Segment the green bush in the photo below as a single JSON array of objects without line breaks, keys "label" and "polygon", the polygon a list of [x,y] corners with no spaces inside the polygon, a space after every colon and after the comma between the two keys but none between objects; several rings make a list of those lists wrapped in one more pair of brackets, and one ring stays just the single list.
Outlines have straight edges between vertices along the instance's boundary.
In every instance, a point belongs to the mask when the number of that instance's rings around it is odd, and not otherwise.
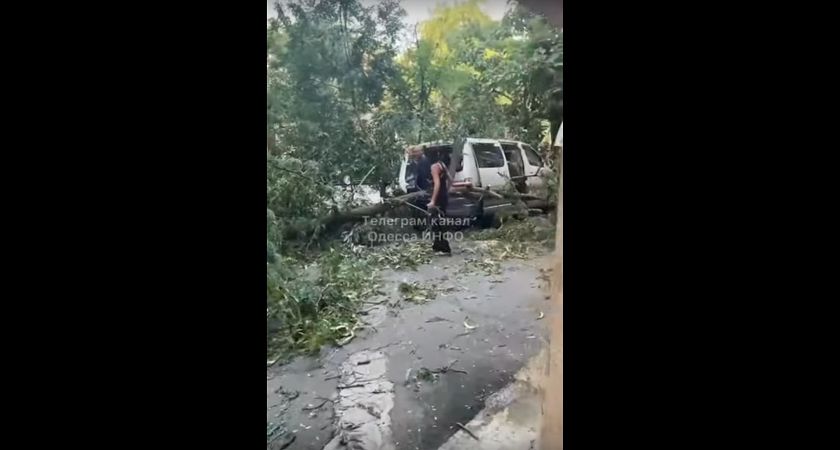
[{"label": "green bush", "polygon": [[328,184],[318,178],[318,166],[313,162],[282,156],[268,155],[267,164],[267,205],[268,239],[273,242],[278,253],[283,253],[283,237],[288,236],[305,240],[313,231],[317,231],[319,220],[330,212],[331,208],[330,204],[335,190]]},{"label": "green bush", "polygon": [[361,301],[377,291],[376,273],[364,259],[351,257],[340,250],[332,249],[323,253],[311,263],[306,265],[299,259],[277,255],[275,262],[267,264],[267,297],[268,357],[273,357],[315,352],[323,345],[337,342],[349,335],[356,325],[356,311]]}]

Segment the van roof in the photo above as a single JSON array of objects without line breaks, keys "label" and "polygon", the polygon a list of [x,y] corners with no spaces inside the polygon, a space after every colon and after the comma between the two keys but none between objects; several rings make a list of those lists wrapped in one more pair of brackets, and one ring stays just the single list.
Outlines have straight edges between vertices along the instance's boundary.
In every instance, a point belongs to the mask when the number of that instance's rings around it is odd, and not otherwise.
[{"label": "van roof", "polygon": [[428,142],[417,144],[414,145],[416,146],[434,147],[447,146],[451,146],[453,142],[449,142],[438,141],[434,142]]},{"label": "van roof", "polygon": [[[453,142],[449,141],[435,141],[431,142],[426,142],[413,145],[432,147],[449,146],[453,145]],[[500,142],[501,140],[494,138],[469,137],[464,139],[469,142],[485,143],[489,143]]]}]

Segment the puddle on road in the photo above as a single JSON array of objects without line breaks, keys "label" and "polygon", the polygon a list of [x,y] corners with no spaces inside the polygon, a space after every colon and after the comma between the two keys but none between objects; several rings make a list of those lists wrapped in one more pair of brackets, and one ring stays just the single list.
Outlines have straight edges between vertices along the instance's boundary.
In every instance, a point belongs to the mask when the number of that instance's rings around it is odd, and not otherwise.
[{"label": "puddle on road", "polygon": [[478,450],[490,448],[497,449],[533,449],[538,439],[542,408],[540,390],[544,382],[545,366],[547,359],[547,351],[541,351],[528,362],[515,376],[515,380],[491,396],[487,401],[483,410],[470,422],[464,425],[479,439],[478,441],[463,431],[458,432],[441,446],[435,446],[440,450]]},{"label": "puddle on road", "polygon": [[471,370],[469,375],[454,373],[442,374],[437,381],[421,383],[421,388],[416,393],[412,386],[401,386],[396,389],[396,402],[402,407],[392,410],[393,435],[398,449],[435,449],[457,431],[456,422],[467,423],[483,408],[485,399],[494,392],[506,385],[513,379],[509,372],[504,373],[491,365],[476,364]]}]

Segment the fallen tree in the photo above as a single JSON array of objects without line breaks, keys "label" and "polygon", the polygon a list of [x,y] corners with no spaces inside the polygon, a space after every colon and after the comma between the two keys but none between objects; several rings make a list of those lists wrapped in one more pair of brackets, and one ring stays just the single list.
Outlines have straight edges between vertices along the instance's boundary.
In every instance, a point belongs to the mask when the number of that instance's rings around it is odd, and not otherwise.
[{"label": "fallen tree", "polygon": [[466,195],[476,195],[480,196],[487,195],[499,199],[506,199],[510,200],[517,206],[527,209],[534,209],[547,210],[554,207],[555,203],[548,199],[538,196],[513,192],[501,192],[494,191],[488,188],[471,188],[462,192]]},{"label": "fallen tree", "polygon": [[[320,230],[332,231],[343,225],[361,221],[366,218],[378,216],[396,208],[405,205],[418,198],[429,195],[424,190],[385,199],[380,203],[342,210],[334,211],[317,221],[304,224],[300,226],[286,228],[284,235],[288,238],[299,238],[313,235]],[[526,211],[535,209],[546,210],[553,208],[554,203],[546,199],[537,196],[507,191],[498,191],[485,188],[466,187],[456,189],[453,193],[470,197],[477,200],[487,197],[510,200],[514,207],[519,207],[522,211]]]},{"label": "fallen tree", "polygon": [[[395,197],[383,199],[382,203],[360,207],[344,211],[336,212],[328,216],[321,221],[321,225],[328,229],[348,223],[362,220],[366,217],[377,216],[395,208],[404,205],[417,198],[428,195],[424,190]],[[552,202],[538,196],[508,192],[501,193],[487,188],[467,188],[462,191],[453,192],[479,199],[486,195],[499,199],[510,199],[514,205],[527,209],[547,209],[553,206]]]},{"label": "fallen tree", "polygon": [[379,215],[399,206],[404,205],[417,198],[428,194],[424,191],[419,191],[399,196],[383,199],[382,203],[360,207],[344,211],[335,212],[322,220],[321,224],[326,227],[332,227],[356,221],[362,220],[366,217]]}]

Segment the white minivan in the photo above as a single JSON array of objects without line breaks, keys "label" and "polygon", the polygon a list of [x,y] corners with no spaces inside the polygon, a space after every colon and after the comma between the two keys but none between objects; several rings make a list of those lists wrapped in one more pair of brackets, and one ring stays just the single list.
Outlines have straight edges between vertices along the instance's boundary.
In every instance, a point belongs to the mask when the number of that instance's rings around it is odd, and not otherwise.
[{"label": "white minivan", "polygon": [[[502,189],[510,179],[521,193],[526,193],[532,190],[537,192],[544,182],[540,177],[545,171],[544,163],[539,155],[530,145],[521,142],[488,138],[466,138],[461,147],[461,162],[453,177],[453,186],[456,190],[460,187],[470,186],[479,188]],[[449,216],[479,216],[492,220],[494,213],[513,204],[509,200],[485,197],[481,203],[477,203],[456,197],[456,202],[450,202]],[[406,151],[399,175],[399,186],[404,191],[408,191],[412,183],[413,163]],[[426,151],[437,150],[453,151],[453,144],[449,142],[430,142],[419,145]]]},{"label": "white minivan", "polygon": [[[456,171],[453,179],[455,186],[469,184],[475,187],[490,188],[501,188],[511,179],[516,180],[520,178],[527,180],[527,186],[540,186],[544,181],[540,179],[546,170],[544,162],[538,153],[528,144],[516,141],[484,138],[466,138],[463,144],[461,170]],[[407,177],[411,172],[407,169],[412,165],[407,152],[399,173],[399,186],[405,191],[410,183]],[[442,149],[452,152],[452,143],[430,142],[419,145],[428,150]]]}]

